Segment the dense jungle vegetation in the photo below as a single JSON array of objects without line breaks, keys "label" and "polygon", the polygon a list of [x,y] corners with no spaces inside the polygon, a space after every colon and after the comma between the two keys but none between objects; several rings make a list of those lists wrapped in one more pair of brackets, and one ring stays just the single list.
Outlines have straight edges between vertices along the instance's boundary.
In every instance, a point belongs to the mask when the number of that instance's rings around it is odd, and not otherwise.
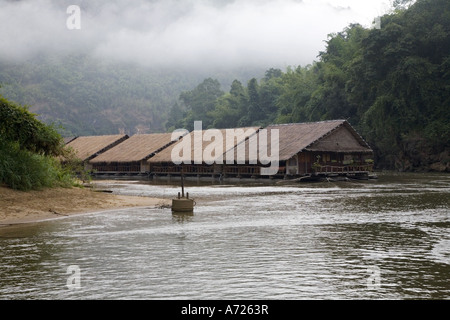
[{"label": "dense jungle vegetation", "polygon": [[450,2],[446,0],[419,0],[407,9],[400,6],[391,13],[381,17],[380,28],[367,29],[359,25],[351,25],[341,32],[330,34],[326,42],[326,50],[319,55],[319,61],[307,66],[291,67],[284,71],[277,69],[268,69],[262,79],[254,78],[244,84],[235,79],[229,92],[223,92],[219,82],[212,78],[206,79],[192,90],[181,93],[178,103],[172,106],[166,128],[192,128],[194,120],[203,120],[203,126],[220,128],[278,123],[317,121],[335,119],[347,119],[375,150],[377,167],[403,170],[430,169],[447,172],[450,168]]},{"label": "dense jungle vegetation", "polygon": [[12,103],[0,96],[0,186],[5,185],[14,189],[23,190],[39,189],[47,187],[64,186],[70,186],[74,184],[74,172],[68,167],[63,168],[57,157],[67,153],[64,149],[63,139],[54,126],[45,124],[37,119],[35,115],[29,112],[27,108]]},{"label": "dense jungle vegetation", "polygon": [[[194,120],[203,120],[203,128],[221,128],[280,123],[316,121],[335,119],[347,119],[375,150],[375,162],[378,168],[405,170],[425,170],[450,171],[450,2],[446,0],[417,0],[410,6],[401,7],[407,0],[394,1],[399,5],[381,18],[380,28],[366,28],[356,24],[328,36],[325,50],[319,53],[317,61],[305,66],[292,66],[284,70],[269,68],[265,70],[242,70],[208,75],[180,70],[162,70],[145,68],[132,64],[110,65],[86,56],[75,55],[64,57],[41,56],[24,63],[0,62],[0,94],[19,105],[26,105],[44,123],[53,123],[52,129],[66,136],[112,134],[121,132],[129,134],[170,131],[177,128],[192,129]],[[46,157],[46,149],[33,150],[11,138],[5,139],[1,130],[1,147],[39,154]],[[2,118],[3,130],[7,129],[11,120]],[[10,102],[2,100],[2,108]],[[13,104],[29,117],[25,110]]]},{"label": "dense jungle vegetation", "polygon": [[[65,56],[43,54],[24,62],[0,62],[0,92],[4,97],[21,105],[29,106],[30,110],[38,115],[39,119],[47,123],[56,123],[65,129],[60,132],[65,136],[115,134],[121,132],[131,135],[137,133],[151,133],[165,131],[164,124],[167,120],[168,110],[176,102],[181,91],[190,89],[205,77],[205,72],[193,70],[164,69],[145,67],[132,63],[115,63],[108,61],[101,61],[88,55],[76,54]],[[250,79],[255,69],[215,73],[224,86],[236,77]],[[263,74],[263,70],[257,74]]]}]

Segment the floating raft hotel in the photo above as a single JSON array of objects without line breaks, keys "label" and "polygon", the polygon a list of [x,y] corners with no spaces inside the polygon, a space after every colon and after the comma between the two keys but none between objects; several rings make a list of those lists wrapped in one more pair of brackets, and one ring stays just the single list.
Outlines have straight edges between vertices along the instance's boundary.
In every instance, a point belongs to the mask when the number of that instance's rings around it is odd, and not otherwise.
[{"label": "floating raft hotel", "polygon": [[[223,172],[223,164],[216,164],[225,161],[226,155],[221,155],[222,161],[216,161],[220,155],[211,156],[210,153],[205,151],[213,145],[212,141],[202,141],[202,143],[195,143],[196,135],[203,137],[207,130],[193,131],[183,137],[176,143],[163,150],[148,160],[151,170],[151,174],[158,175],[180,175],[182,171],[186,176],[191,176],[195,175],[202,176],[215,176],[219,177]],[[222,138],[221,145],[225,151],[236,148],[240,143],[244,143],[249,138],[257,133],[260,127],[245,127],[232,129],[236,134],[231,141],[227,141],[227,129],[222,129],[218,130]],[[180,145],[185,143],[191,146],[188,148],[190,163],[178,165],[173,162],[172,155],[175,148],[180,149]],[[201,164],[196,164],[196,155],[202,155]]]},{"label": "floating raft hotel", "polygon": [[148,173],[150,170],[148,159],[154,156],[174,143],[176,141],[171,141],[172,135],[171,133],[163,133],[159,134],[140,134],[132,136],[116,146],[108,150],[88,161],[87,168],[93,170],[98,173],[110,174],[114,174],[126,172],[128,174],[136,174],[140,175]]},{"label": "floating raft hotel", "polygon": [[[265,128],[253,127],[230,129],[237,133],[231,142],[226,140],[226,129],[217,130],[223,137],[223,154],[213,154],[212,158],[205,158],[200,162],[195,160],[198,154],[210,155],[212,140],[204,139],[200,145],[192,143],[196,136],[203,137],[207,130],[193,131],[184,135],[180,135],[172,142],[172,133],[156,134],[138,134],[130,137],[126,135],[87,137],[77,137],[66,144],[73,148],[88,170],[92,170],[96,176],[108,175],[125,176],[165,177],[180,176],[182,171],[186,177],[239,178],[259,178],[310,179],[328,177],[366,178],[373,169],[373,150],[346,120],[334,120],[317,122],[271,125]],[[270,155],[272,149],[271,138],[275,131],[278,135],[278,170],[269,176],[262,174],[261,168],[268,167],[268,163],[262,163],[258,157],[261,148],[265,148]],[[171,161],[174,148],[181,149],[182,144],[191,143],[189,150],[191,154],[190,160],[182,166]],[[256,140],[257,152],[249,152],[251,146]],[[235,161],[226,161],[230,156]]]},{"label": "floating raft hotel", "polygon": [[124,134],[125,135],[112,135],[94,136],[90,136],[72,137],[67,139],[66,146],[73,150],[75,153],[76,157],[82,161],[86,164],[91,160],[104,152],[113,148],[122,142],[129,138],[129,136]]}]

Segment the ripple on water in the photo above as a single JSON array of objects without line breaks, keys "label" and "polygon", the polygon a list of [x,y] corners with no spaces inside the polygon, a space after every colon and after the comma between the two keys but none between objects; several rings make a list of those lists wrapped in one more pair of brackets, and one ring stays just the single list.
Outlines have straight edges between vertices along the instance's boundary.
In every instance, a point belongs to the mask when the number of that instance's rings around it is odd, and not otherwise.
[{"label": "ripple on water", "polygon": [[[446,178],[434,179],[414,176],[406,178],[391,178],[386,181],[279,186],[188,185],[188,190],[198,203],[193,216],[172,215],[169,209],[126,209],[79,216],[16,229],[0,229],[0,298],[13,299],[29,298],[118,299],[298,299],[449,298],[448,277],[450,270],[448,199],[450,180]],[[177,186],[121,183],[107,185],[116,193],[171,198],[178,190]],[[81,270],[81,288],[75,291],[67,289],[67,267],[77,264]],[[370,285],[374,277],[379,277],[379,286]]]}]

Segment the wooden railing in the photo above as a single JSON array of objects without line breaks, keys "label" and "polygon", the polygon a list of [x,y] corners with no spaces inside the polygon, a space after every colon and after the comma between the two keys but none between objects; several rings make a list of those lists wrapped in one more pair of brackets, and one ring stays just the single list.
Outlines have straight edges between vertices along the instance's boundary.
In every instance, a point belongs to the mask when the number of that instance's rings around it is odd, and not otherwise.
[{"label": "wooden railing", "polygon": [[260,167],[254,166],[224,166],[223,169],[223,174],[228,175],[238,176],[241,175],[260,175]]},{"label": "wooden railing", "polygon": [[140,172],[141,169],[139,165],[103,165],[97,166],[99,165],[94,165],[92,168],[98,172]]},{"label": "wooden railing", "polygon": [[[220,166],[192,165],[184,165],[182,170],[182,166],[151,166],[150,173],[159,174],[181,174],[181,172],[188,174],[221,174],[233,176],[250,176],[254,175],[256,176],[261,174],[261,166],[229,165]],[[351,165],[320,165],[312,169],[312,172],[319,173],[344,173],[365,172],[369,172],[373,171],[373,164],[353,164]],[[285,167],[279,167],[279,174],[284,174],[286,169]]]},{"label": "wooden railing", "polygon": [[186,165],[182,167],[180,166],[153,166],[151,167],[151,171],[152,173],[161,174],[161,173],[168,174],[181,174],[181,172],[188,174],[211,174],[215,173],[214,166],[204,166],[198,165],[200,166],[190,165]]},{"label": "wooden railing", "polygon": [[337,166],[329,165],[321,165],[316,167],[315,170],[316,173],[339,173],[360,172],[369,172],[373,171],[373,164],[354,164],[350,165]]},{"label": "wooden railing", "polygon": [[[196,165],[184,165],[183,168],[183,173],[188,174],[222,174],[235,176],[242,175],[248,175],[248,176],[260,174],[260,166],[226,166],[220,167]],[[150,172],[156,174],[181,174],[181,166],[152,166]]]}]

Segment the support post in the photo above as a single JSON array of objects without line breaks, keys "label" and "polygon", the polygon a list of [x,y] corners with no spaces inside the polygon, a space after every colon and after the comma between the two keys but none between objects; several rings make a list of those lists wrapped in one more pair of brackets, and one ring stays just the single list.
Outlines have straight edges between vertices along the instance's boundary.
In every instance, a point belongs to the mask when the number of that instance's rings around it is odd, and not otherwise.
[{"label": "support post", "polygon": [[182,194],[182,198],[184,198],[184,177],[183,166],[181,169],[181,180]]}]

